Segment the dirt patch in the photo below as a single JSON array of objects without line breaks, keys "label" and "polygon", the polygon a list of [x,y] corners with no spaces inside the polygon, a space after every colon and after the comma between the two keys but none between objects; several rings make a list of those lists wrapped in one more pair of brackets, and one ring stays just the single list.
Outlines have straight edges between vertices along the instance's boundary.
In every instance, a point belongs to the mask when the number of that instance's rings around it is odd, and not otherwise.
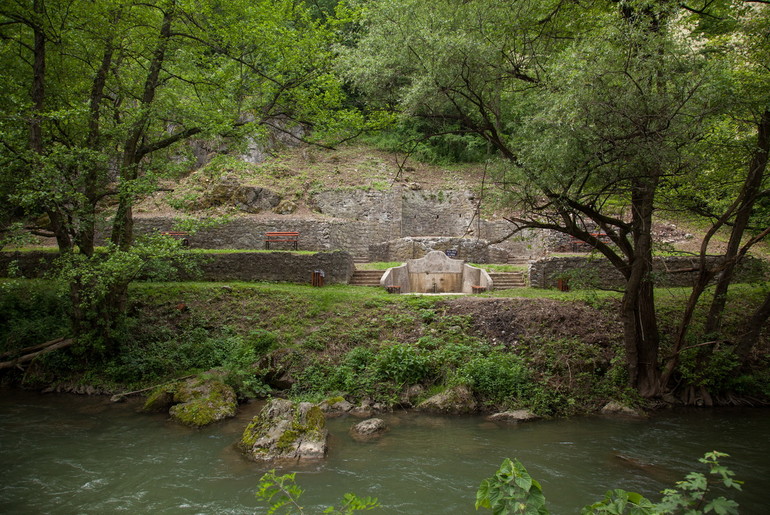
[{"label": "dirt patch", "polygon": [[487,338],[514,347],[524,339],[540,338],[565,339],[576,339],[591,345],[606,347],[622,342],[622,325],[613,308],[599,310],[585,304],[574,302],[564,302],[548,299],[508,299],[465,297],[460,297],[444,302],[447,315],[470,315],[476,329]]}]

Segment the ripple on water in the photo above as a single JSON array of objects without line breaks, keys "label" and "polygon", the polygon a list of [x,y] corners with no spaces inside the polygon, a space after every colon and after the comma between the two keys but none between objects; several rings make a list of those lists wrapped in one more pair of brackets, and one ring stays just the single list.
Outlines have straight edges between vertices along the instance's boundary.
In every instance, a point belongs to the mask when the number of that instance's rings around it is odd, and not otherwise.
[{"label": "ripple on water", "polygon": [[[331,419],[332,448],[327,461],[279,468],[279,473],[297,472],[297,483],[306,491],[302,501],[310,510],[335,504],[345,491],[380,498],[386,513],[421,514],[472,514],[475,492],[481,480],[493,474],[504,457],[519,458],[542,484],[553,513],[574,513],[580,506],[601,498],[606,489],[620,487],[652,495],[697,466],[697,457],[714,448],[734,454],[730,464],[739,479],[748,479],[742,504],[746,513],[763,512],[764,493],[770,486],[770,466],[765,458],[769,450],[770,413],[759,411],[708,411],[663,413],[647,420],[594,417],[523,424],[495,424],[476,417],[437,417],[403,413],[384,416],[391,430],[377,442],[356,442],[346,433],[356,419]],[[0,395],[0,513],[247,513],[260,512],[255,493],[259,478],[271,466],[247,461],[232,447],[251,415],[211,428],[196,431],[169,423],[166,416],[135,414],[131,405],[112,405],[101,400],[56,396],[34,396],[19,392]]]}]

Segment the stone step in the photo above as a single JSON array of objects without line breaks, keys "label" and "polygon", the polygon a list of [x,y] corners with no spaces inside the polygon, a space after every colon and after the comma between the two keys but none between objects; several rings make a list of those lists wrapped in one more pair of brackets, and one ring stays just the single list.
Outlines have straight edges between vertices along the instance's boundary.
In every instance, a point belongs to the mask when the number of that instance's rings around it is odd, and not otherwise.
[{"label": "stone step", "polygon": [[355,270],[349,282],[350,285],[365,286],[380,286],[380,280],[385,271],[379,270]]},{"label": "stone step", "polygon": [[493,282],[495,289],[508,289],[513,288],[526,287],[526,282],[522,272],[494,272],[489,274]]},{"label": "stone step", "polygon": [[357,264],[369,263],[369,257],[367,256],[359,255],[357,256],[353,256],[353,262]]}]

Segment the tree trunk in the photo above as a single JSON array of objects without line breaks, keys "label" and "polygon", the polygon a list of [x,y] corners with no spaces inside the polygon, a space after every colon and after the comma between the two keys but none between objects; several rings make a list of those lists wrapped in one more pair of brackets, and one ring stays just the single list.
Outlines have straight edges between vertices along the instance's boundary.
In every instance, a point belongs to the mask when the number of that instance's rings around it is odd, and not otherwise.
[{"label": "tree trunk", "polygon": [[742,199],[740,207],[737,212],[725,255],[725,259],[728,263],[718,280],[706,324],[705,330],[707,334],[716,333],[720,329],[726,301],[727,292],[731,283],[738,260],[738,253],[745,231],[748,226],[755,202],[762,185],[766,170],[770,148],[770,110],[765,110],[758,124],[757,144],[749,166],[749,171],[740,194]]},{"label": "tree trunk", "polygon": [[634,240],[634,253],[630,264],[622,306],[622,315],[624,326],[624,343],[630,384],[644,397],[654,397],[660,394],[660,372],[658,368],[659,337],[654,299],[654,283],[652,279],[652,245],[651,228],[655,189],[657,185],[657,174],[650,177],[639,179],[632,192],[632,229]]},{"label": "tree trunk", "polygon": [[[42,154],[44,149],[42,129],[42,114],[45,103],[45,83],[46,57],[45,53],[46,39],[44,31],[36,21],[32,24],[33,34],[33,80],[31,94],[33,106],[33,112],[30,118],[30,132],[29,137],[30,149],[37,154]],[[44,15],[45,8],[43,0],[35,0],[33,3],[33,10],[36,16],[40,18]]]},{"label": "tree trunk", "polygon": [[[164,14],[163,20],[160,28],[159,41],[148,69],[141,101],[140,109],[149,109],[154,99],[160,79],[160,74],[171,34],[172,24],[175,13],[172,5]],[[140,142],[147,128],[147,120],[143,115],[134,124],[124,144],[121,171],[121,181],[130,186],[138,177],[139,165],[143,155],[140,149]],[[119,204],[115,217],[112,230],[111,241],[122,250],[127,250],[133,244],[133,195],[129,190],[119,195]]]},{"label": "tree trunk", "polygon": [[746,324],[746,331],[741,337],[736,347],[735,351],[743,364],[747,361],[751,351],[758,340],[762,330],[767,325],[770,318],[770,292],[762,304],[758,307],[754,314],[750,317]]}]

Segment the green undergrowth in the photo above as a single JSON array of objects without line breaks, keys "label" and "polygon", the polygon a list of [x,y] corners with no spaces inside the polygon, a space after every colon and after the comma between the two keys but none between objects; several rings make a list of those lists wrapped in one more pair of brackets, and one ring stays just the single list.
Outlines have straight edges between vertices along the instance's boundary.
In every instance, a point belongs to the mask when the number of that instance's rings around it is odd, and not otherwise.
[{"label": "green undergrowth", "polygon": [[[45,355],[23,369],[4,373],[5,380],[39,388],[59,384],[89,384],[111,391],[130,391],[163,383],[172,379],[215,369],[241,398],[268,396],[281,380],[293,384],[287,393],[294,398],[318,401],[336,395],[355,402],[367,399],[392,405],[413,405],[448,388],[460,385],[470,388],[480,405],[487,410],[528,408],[542,415],[562,416],[593,411],[611,399],[633,405],[640,402],[626,387],[620,324],[616,320],[619,297],[615,292],[535,290],[526,288],[486,294],[473,298],[391,295],[380,289],[335,285],[320,288],[286,283],[136,283],[131,286],[128,313],[118,335],[118,352],[108,356],[93,356],[84,343]],[[0,352],[32,345],[68,334],[66,293],[53,282],[34,280],[0,280]],[[715,373],[707,385],[715,390],[740,387],[743,393],[757,395],[768,382],[761,369],[750,376],[730,381],[728,362],[705,363],[706,369]],[[763,295],[763,289],[746,285],[733,287],[725,326],[738,335],[742,318]],[[664,346],[689,291],[677,288],[658,291]],[[591,330],[601,335],[559,332],[551,316],[563,306],[577,328],[604,321]],[[707,381],[696,360],[685,355],[682,371],[693,381]],[[515,295],[516,310],[502,316],[495,303]],[[692,326],[693,342],[703,337],[701,312]],[[517,325],[502,327],[512,319]]]}]

